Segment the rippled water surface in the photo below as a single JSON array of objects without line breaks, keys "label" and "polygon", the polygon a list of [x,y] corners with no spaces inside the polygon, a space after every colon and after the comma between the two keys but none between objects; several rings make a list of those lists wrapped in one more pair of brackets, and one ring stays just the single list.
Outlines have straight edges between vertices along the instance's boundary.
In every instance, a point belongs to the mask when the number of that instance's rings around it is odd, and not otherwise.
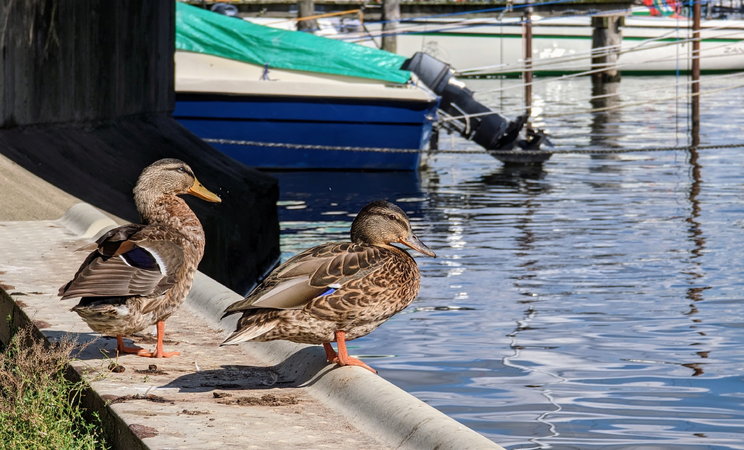
[{"label": "rippled water surface", "polygon": [[[539,170],[510,170],[489,155],[440,154],[420,173],[277,173],[281,188],[282,251],[285,259],[299,250],[329,240],[347,239],[349,224],[359,208],[372,199],[387,198],[407,210],[421,239],[437,252],[438,259],[416,256],[423,276],[420,296],[411,306],[366,337],[351,343],[351,351],[379,370],[381,376],[507,448],[744,448],[744,162],[743,149],[710,149],[693,158],[686,152],[628,153],[598,158],[583,154],[556,155]],[[609,102],[590,104],[591,87],[588,79],[541,81],[535,87],[536,123],[550,132],[558,148],[626,148],[679,145],[689,143],[687,99],[642,104],[647,100],[678,96],[688,90],[673,77],[625,78]],[[744,88],[744,76],[704,77],[700,144],[744,143]],[[519,80],[475,80],[467,82],[481,99],[514,117],[521,107]],[[470,143],[442,135],[441,148],[477,149]],[[591,114],[589,109],[626,104],[630,106]]]}]

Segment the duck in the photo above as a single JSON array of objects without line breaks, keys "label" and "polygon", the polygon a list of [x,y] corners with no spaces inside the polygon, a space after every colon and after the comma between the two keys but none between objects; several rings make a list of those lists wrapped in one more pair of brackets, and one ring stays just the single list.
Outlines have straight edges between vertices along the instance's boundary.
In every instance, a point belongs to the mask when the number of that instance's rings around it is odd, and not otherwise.
[{"label": "duck", "polygon": [[[324,346],[327,361],[342,366],[360,366],[377,374],[375,370],[359,359],[349,356],[346,342],[365,336],[413,302],[420,289],[420,275],[416,261],[405,249],[392,244],[400,244],[427,256],[436,257],[435,253],[414,234],[408,216],[399,206],[384,200],[376,200],[363,207],[352,222],[349,242],[329,242],[304,250],[276,268],[254,289],[243,299],[236,302],[226,308],[222,318],[241,312],[235,331],[226,338],[222,345],[237,344],[241,342],[283,340]],[[333,349],[332,342],[336,343],[337,351]]]},{"label": "duck", "polygon": [[[181,160],[168,158],[158,160],[142,170],[133,191],[135,204],[143,223],[131,223],[111,229],[98,239],[72,279],[60,288],[58,293],[62,300],[80,297],[79,303],[72,308],[92,330],[103,335],[116,337],[118,353],[158,358],[176,356],[180,352],[166,352],[164,348],[165,322],[180,306],[191,288],[197,267],[203,255],[205,247],[205,235],[200,221],[181,196],[188,194],[209,202],[221,203],[220,197],[207,189],[198,181],[191,167]],[[157,336],[154,352],[136,346],[126,346],[122,338],[156,324]]]}]

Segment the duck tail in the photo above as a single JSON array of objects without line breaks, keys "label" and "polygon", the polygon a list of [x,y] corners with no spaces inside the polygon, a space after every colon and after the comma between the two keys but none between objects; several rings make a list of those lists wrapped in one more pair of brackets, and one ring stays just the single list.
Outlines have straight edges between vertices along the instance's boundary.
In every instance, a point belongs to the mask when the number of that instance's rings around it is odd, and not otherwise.
[{"label": "duck tail", "polygon": [[277,325],[277,321],[262,322],[258,322],[251,320],[246,323],[242,320],[238,324],[236,331],[226,338],[220,345],[221,346],[238,344],[238,343],[257,339],[273,329]]}]

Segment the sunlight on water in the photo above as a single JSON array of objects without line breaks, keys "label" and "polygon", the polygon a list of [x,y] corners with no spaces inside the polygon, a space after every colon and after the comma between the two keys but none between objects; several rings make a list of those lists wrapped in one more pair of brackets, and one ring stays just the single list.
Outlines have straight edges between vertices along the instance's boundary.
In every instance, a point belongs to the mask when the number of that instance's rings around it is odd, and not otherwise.
[{"label": "sunlight on water", "polygon": [[[608,156],[556,155],[540,169],[509,170],[487,154],[464,158],[449,154],[437,155],[424,173],[279,173],[281,188],[282,247],[284,259],[304,248],[330,240],[347,240],[350,222],[358,209],[373,198],[396,200],[412,217],[417,234],[440,256],[435,259],[415,255],[423,274],[421,294],[415,303],[365,338],[352,342],[352,353],[377,356],[371,361],[383,377],[507,448],[744,448],[744,244],[744,160],[739,149],[702,150],[697,164],[690,164],[685,152],[637,153]],[[687,144],[688,109],[682,100],[591,114],[589,79],[575,79],[536,84],[535,93],[544,114],[535,123],[551,132],[553,142],[561,148],[649,147]],[[701,145],[744,142],[743,88],[704,96]],[[514,117],[522,106],[517,80],[475,80],[468,82],[481,98]],[[614,104],[633,103],[675,91],[675,77],[624,78],[618,87]],[[703,91],[741,83],[743,76],[703,79]],[[441,147],[475,149],[469,143],[442,135]]]}]

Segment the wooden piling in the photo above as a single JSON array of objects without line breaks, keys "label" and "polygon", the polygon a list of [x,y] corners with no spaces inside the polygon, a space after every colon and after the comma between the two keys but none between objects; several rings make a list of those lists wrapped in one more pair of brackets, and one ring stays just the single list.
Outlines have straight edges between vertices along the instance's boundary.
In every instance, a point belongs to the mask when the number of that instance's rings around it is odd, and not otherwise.
[{"label": "wooden piling", "polygon": [[701,10],[701,5],[699,0],[695,0],[693,6],[692,37],[691,83],[691,145],[694,151],[698,151],[696,147],[700,144],[700,74],[701,70],[700,63],[700,32]]},{"label": "wooden piling", "polygon": [[532,93],[533,74],[532,69],[532,38],[532,23],[531,18],[532,10],[532,6],[529,6],[529,0],[528,1],[528,5],[525,9],[523,21],[523,47],[524,67],[523,78],[524,82],[525,112],[529,122],[531,115]]},{"label": "wooden piling", "polygon": [[620,80],[620,73],[617,66],[622,40],[622,35],[621,28],[624,24],[624,17],[617,15],[608,15],[604,16],[596,16],[592,17],[591,22],[593,28],[592,41],[592,49],[593,53],[591,65],[592,70],[599,70],[591,74],[593,82],[614,82]]},{"label": "wooden piling", "polygon": [[[298,19],[301,19],[305,17],[310,17],[315,15],[315,11],[314,0],[298,0]],[[316,30],[319,28],[316,19],[311,19],[307,20],[297,20],[297,31],[307,31],[311,32]]]},{"label": "wooden piling", "polygon": [[382,29],[383,33],[381,49],[394,53],[397,51],[397,39],[396,35],[397,27],[401,17],[400,10],[400,0],[383,0],[382,9],[382,18],[383,22]]}]

